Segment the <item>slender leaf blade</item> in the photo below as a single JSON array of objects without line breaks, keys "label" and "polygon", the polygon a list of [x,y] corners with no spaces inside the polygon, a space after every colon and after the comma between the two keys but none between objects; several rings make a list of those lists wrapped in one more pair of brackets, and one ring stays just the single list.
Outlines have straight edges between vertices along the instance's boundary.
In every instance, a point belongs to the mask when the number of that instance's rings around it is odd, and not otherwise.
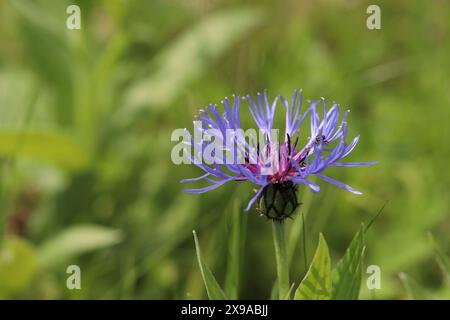
[{"label": "slender leaf blade", "polygon": [[206,288],[207,294],[210,300],[225,300],[227,299],[224,293],[211,271],[203,261],[199,244],[197,236],[195,230],[193,232],[197,257],[198,262],[203,281]]},{"label": "slender leaf blade", "polygon": [[225,280],[225,285],[224,287],[226,295],[231,299],[237,299],[238,297],[239,280],[241,248],[241,241],[242,235],[241,229],[242,219],[246,217],[242,215],[242,214],[238,200],[233,203],[232,214],[230,220],[230,228],[228,237],[229,237],[228,253],[227,270]]}]

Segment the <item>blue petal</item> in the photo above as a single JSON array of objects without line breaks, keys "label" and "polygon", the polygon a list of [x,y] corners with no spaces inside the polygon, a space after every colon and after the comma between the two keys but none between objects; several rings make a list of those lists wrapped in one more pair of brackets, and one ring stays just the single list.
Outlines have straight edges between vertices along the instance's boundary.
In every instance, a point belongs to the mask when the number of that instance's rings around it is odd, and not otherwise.
[{"label": "blue petal", "polygon": [[294,178],[293,178],[290,180],[296,183],[300,183],[308,185],[311,189],[312,191],[316,193],[320,191],[320,186],[312,182],[302,178],[298,177]]},{"label": "blue petal", "polygon": [[187,179],[183,179],[179,181],[182,183],[184,183],[198,181],[207,177],[211,174],[209,173],[207,173],[199,177]]},{"label": "blue petal", "polygon": [[183,192],[188,193],[195,194],[199,194],[207,192],[215,189],[219,187],[227,182],[232,180],[231,177],[230,179],[226,179],[216,183],[210,186],[202,188],[194,189],[183,189]]},{"label": "blue petal", "polygon": [[336,163],[330,164],[330,166],[343,167],[352,167],[365,166],[369,166],[374,165],[378,163],[378,161],[374,161],[372,162],[356,162],[340,163]]},{"label": "blue petal", "polygon": [[333,184],[350,192],[354,194],[360,195],[363,193],[337,180],[331,178],[322,174],[317,174],[318,177],[329,183]]},{"label": "blue petal", "polygon": [[351,143],[351,144],[346,147],[342,156],[340,157],[342,158],[346,157],[349,153],[351,153],[356,146],[359,140],[360,136],[359,135],[355,137]]},{"label": "blue petal", "polygon": [[264,186],[263,186],[259,189],[255,195],[249,202],[245,210],[245,211],[249,211],[251,207],[254,203],[259,197],[266,186],[265,184]]}]

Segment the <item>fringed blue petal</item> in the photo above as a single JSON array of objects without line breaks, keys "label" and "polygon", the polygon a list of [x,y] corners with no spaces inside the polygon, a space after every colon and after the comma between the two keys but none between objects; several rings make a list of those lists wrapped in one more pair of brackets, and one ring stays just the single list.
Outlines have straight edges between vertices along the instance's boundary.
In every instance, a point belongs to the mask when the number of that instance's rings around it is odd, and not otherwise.
[{"label": "fringed blue petal", "polygon": [[317,174],[317,176],[327,182],[335,185],[352,193],[358,195],[362,195],[362,192],[359,191],[346,184],[322,174]]}]

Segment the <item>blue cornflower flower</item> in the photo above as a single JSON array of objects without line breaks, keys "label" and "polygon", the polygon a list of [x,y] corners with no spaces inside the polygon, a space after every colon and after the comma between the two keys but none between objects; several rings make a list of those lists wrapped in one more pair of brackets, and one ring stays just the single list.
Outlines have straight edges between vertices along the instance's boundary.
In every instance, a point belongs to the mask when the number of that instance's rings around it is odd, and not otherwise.
[{"label": "blue cornflower flower", "polygon": [[[360,136],[355,137],[349,145],[345,142],[348,126],[346,121],[349,111],[345,112],[339,122],[339,105],[335,103],[327,110],[325,98],[318,101],[308,101],[309,107],[301,114],[302,91],[295,91],[290,102],[281,96],[270,102],[266,92],[257,94],[257,100],[248,95],[244,97],[234,96],[231,102],[227,97],[222,102],[224,112],[221,116],[216,105],[212,104],[198,114],[194,123],[195,133],[200,134],[205,130],[211,130],[210,135],[222,146],[222,150],[231,151],[224,137],[230,138],[238,150],[231,150],[232,161],[225,163],[217,151],[211,152],[208,165],[195,160],[195,156],[191,156],[191,160],[206,173],[198,178],[181,180],[182,183],[203,180],[208,181],[212,185],[197,189],[184,189],[189,193],[203,193],[214,189],[230,181],[249,181],[260,187],[249,202],[246,211],[248,211],[257,200],[261,201],[259,208],[269,218],[281,220],[291,215],[298,205],[296,194],[298,184],[305,184],[314,192],[319,192],[320,186],[307,179],[312,175],[355,194],[362,194],[348,185],[323,174],[327,167],[333,166],[348,167],[373,165],[377,162],[340,162],[355,148]],[[248,142],[242,131],[239,112],[242,99],[247,103],[249,111],[263,138],[263,143],[256,145]],[[286,119],[284,142],[279,142],[276,135],[272,135],[276,109],[279,102],[285,107]],[[309,116],[310,123],[310,133],[306,143],[302,148],[298,147],[301,126]],[[210,139],[203,139],[196,141],[190,134],[190,144],[198,152],[206,148]],[[322,119],[317,109],[321,102],[323,106]],[[239,155],[243,155],[244,161],[239,161]],[[231,139],[228,132],[232,132]]]}]

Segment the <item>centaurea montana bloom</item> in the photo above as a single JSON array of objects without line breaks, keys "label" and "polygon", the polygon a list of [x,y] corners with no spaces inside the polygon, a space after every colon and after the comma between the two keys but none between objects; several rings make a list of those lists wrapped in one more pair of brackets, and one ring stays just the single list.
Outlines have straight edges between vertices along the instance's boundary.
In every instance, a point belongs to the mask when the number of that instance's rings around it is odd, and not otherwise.
[{"label": "centaurea montana bloom", "polygon": [[[206,173],[198,178],[181,180],[182,183],[205,180],[212,184],[204,188],[194,189],[184,189],[189,193],[203,193],[214,189],[230,181],[248,181],[260,187],[247,205],[247,212],[256,201],[260,200],[260,208],[267,217],[278,220],[282,220],[292,214],[298,205],[296,195],[297,185],[303,184],[308,186],[314,192],[319,192],[320,186],[307,179],[312,175],[355,194],[362,194],[348,185],[323,174],[327,167],[351,167],[372,165],[377,162],[340,162],[344,158],[350,154],[358,142],[359,136],[355,137],[348,145],[345,141],[348,127],[346,120],[349,111],[345,112],[339,121],[339,105],[335,103],[327,110],[325,98],[315,102],[308,100],[310,106],[301,114],[302,92],[295,91],[290,102],[281,96],[270,102],[266,91],[262,94],[258,92],[256,101],[248,95],[242,98],[234,95],[232,101],[226,98],[222,101],[224,111],[221,116],[216,105],[212,104],[198,114],[196,119],[203,124],[195,130],[213,129],[220,134],[214,136],[221,142],[229,129],[239,132],[241,125],[239,112],[241,100],[245,100],[253,120],[264,136],[264,143],[263,148],[252,146],[242,134],[234,134],[233,139],[245,156],[245,163],[238,163],[235,152],[233,156],[234,162],[224,164],[220,161],[209,164],[193,162]],[[284,141],[279,143],[271,134],[274,124],[274,119],[277,106],[280,102],[285,108],[285,130]],[[299,148],[300,127],[309,117],[310,123],[310,133],[306,143],[303,147]],[[276,159],[275,170],[267,170],[267,159]],[[207,141],[195,142],[191,135],[191,146],[204,147]],[[321,118],[317,107],[323,104],[323,112]]]}]

